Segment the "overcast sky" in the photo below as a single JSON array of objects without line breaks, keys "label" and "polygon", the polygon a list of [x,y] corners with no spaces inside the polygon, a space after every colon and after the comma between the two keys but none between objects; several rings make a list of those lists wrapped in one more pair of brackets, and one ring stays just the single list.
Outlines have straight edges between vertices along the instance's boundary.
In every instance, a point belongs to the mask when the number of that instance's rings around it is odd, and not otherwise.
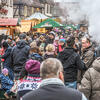
[{"label": "overcast sky", "polygon": [[58,2],[64,1],[69,2],[76,2],[81,0],[54,0]]}]

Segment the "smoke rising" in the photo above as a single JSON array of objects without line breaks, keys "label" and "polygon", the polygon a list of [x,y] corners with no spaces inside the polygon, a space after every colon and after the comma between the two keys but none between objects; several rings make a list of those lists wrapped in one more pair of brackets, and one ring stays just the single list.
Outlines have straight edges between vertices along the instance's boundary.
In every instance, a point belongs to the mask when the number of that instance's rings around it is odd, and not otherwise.
[{"label": "smoke rising", "polygon": [[89,23],[89,34],[91,34],[94,40],[99,41],[100,41],[100,21],[99,23],[100,17],[100,0],[94,0],[96,1],[92,0],[81,0],[80,4],[82,12],[83,12],[87,15]]},{"label": "smoke rising", "polygon": [[[80,0],[77,4],[73,3],[75,4],[66,3],[62,0],[61,7],[64,11],[68,18],[66,19],[69,21],[71,21],[75,23],[78,23],[85,19],[89,22],[89,28],[88,26],[89,32],[89,33],[93,38],[94,39],[98,41],[100,41],[100,21],[99,23],[100,17],[100,0]],[[70,0],[66,0],[69,2],[70,2]]]},{"label": "smoke rising", "polygon": [[63,0],[62,1],[60,4],[61,10],[62,8],[64,12],[64,16],[67,18],[67,22],[79,23],[85,19],[84,13],[82,11],[80,6],[80,2],[72,2],[69,0],[66,1],[66,2]]}]

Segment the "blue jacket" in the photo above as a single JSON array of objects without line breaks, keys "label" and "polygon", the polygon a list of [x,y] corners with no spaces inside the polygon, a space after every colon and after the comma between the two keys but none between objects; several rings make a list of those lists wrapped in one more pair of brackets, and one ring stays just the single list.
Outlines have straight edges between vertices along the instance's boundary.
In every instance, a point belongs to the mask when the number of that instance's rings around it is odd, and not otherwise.
[{"label": "blue jacket", "polygon": [[1,88],[7,90],[11,89],[14,84],[14,83],[9,77],[4,75],[5,74],[0,74],[1,86]]}]

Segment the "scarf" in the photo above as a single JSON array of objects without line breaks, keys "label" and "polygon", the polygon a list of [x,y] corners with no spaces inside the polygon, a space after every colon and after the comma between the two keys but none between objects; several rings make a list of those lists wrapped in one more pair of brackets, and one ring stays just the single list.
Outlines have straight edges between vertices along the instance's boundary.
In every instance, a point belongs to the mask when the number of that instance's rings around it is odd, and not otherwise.
[{"label": "scarf", "polygon": [[62,80],[61,80],[57,78],[50,78],[42,80],[42,83],[41,81],[40,87],[51,84],[56,84],[65,86]]}]

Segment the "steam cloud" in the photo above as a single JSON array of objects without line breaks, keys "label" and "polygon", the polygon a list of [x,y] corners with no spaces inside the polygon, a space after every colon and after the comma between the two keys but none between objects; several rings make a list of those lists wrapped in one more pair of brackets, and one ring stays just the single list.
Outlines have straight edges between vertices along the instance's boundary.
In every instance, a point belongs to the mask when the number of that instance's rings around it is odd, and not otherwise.
[{"label": "steam cloud", "polygon": [[[69,16],[67,20],[70,21],[75,22],[73,23],[78,23],[86,18],[88,20],[89,24],[89,29],[88,27],[89,31],[89,34],[92,35],[93,39],[98,40],[96,41],[100,41],[100,21],[99,23],[100,17],[100,0],[80,0],[79,3],[79,7],[78,5],[74,6],[70,4],[69,6],[67,3],[64,3],[64,0],[62,0],[61,5],[61,7],[64,11],[65,16]],[[66,0],[69,2],[70,2],[70,0]]]}]

